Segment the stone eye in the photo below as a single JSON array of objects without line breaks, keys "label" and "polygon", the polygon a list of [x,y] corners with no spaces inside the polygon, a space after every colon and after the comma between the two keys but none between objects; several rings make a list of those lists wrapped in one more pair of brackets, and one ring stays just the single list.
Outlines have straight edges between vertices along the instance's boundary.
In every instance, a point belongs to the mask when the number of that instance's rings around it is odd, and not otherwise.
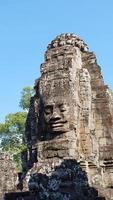
[{"label": "stone eye", "polygon": [[52,113],[52,106],[46,106],[44,110],[45,114],[48,115]]},{"label": "stone eye", "polygon": [[61,113],[62,112],[66,111],[66,109],[64,105],[59,105],[60,109]]}]

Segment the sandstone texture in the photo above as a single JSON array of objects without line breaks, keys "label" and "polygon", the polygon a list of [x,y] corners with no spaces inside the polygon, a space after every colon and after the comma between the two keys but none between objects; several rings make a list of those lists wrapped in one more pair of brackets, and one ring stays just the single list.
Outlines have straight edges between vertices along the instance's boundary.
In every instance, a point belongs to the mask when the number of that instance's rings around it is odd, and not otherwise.
[{"label": "sandstone texture", "polygon": [[2,200],[5,192],[14,192],[16,189],[17,176],[16,167],[13,161],[12,156],[7,153],[0,153],[0,200]]},{"label": "sandstone texture", "polygon": [[62,34],[57,37],[49,44],[45,53],[45,62],[41,66],[41,77],[35,81],[35,94],[31,99],[30,107],[26,123],[26,129],[25,136],[28,150],[22,154],[23,168],[22,180],[29,172],[30,176],[28,185],[30,192],[33,192],[37,199],[44,200],[92,200],[109,200],[113,199],[113,97],[109,88],[104,83],[100,67],[97,63],[96,57],[94,53],[89,51],[88,46],[77,36],[73,34]]}]

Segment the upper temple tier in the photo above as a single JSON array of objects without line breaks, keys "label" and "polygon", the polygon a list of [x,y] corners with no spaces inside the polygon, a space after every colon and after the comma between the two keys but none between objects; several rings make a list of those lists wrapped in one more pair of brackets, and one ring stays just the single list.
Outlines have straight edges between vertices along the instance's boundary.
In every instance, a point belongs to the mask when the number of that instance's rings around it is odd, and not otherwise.
[{"label": "upper temple tier", "polygon": [[[35,88],[36,92],[35,96],[31,98],[31,104],[26,123],[26,139],[29,144],[36,144],[40,141],[55,142],[57,138],[57,144],[63,140],[67,145],[67,154],[62,147],[58,150],[57,155],[73,157],[79,159],[92,158],[95,163],[101,160],[109,159],[113,159],[113,98],[109,89],[104,83],[100,67],[97,63],[95,54],[89,51],[87,45],[77,35],[66,33],[56,37],[48,46],[48,49],[45,54],[45,62],[41,66],[41,77],[36,81]],[[54,157],[54,151],[51,152],[45,148],[40,154],[46,155]]]},{"label": "upper temple tier", "polygon": [[58,36],[53,40],[52,41],[48,46],[47,48],[49,49],[47,50],[52,49],[58,47],[67,46],[65,45],[76,47],[80,47],[78,48],[82,51],[87,51],[88,49],[87,43],[86,45],[82,39],[80,39],[80,37],[72,33],[73,34],[69,33],[65,33],[67,34],[62,34]]},{"label": "upper temple tier", "polygon": [[47,60],[51,59],[51,56],[55,57],[54,53],[55,54],[60,54],[64,53],[61,51],[64,50],[65,52],[65,54],[68,49],[72,50],[71,49],[72,47],[75,48],[73,47],[77,48],[75,47],[80,48],[78,49],[82,52],[85,52],[89,50],[87,44],[85,44],[85,42],[76,35],[75,34],[71,34],[67,33],[68,34],[62,34],[58,36],[48,45],[47,50],[45,54],[45,60],[49,61]]}]

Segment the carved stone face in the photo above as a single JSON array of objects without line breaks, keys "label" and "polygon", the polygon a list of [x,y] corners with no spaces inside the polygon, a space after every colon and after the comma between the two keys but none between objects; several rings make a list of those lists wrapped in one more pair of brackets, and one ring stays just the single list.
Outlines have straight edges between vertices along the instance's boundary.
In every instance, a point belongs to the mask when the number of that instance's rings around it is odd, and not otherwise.
[{"label": "carved stone face", "polygon": [[69,105],[65,104],[67,103],[62,102],[58,101],[60,102],[51,102],[47,101],[49,102],[45,102],[44,107],[44,115],[46,130],[49,133],[63,133],[69,131],[70,127],[69,126]]}]

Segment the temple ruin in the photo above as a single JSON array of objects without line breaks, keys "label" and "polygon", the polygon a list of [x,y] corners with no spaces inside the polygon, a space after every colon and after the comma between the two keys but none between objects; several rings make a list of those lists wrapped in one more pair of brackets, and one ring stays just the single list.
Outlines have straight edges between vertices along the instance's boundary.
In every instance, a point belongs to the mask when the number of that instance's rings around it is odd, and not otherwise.
[{"label": "temple ruin", "polygon": [[[97,63],[95,54],[89,50],[88,46],[76,35],[67,33],[56,37],[48,46],[45,55],[45,61],[41,65],[41,77],[35,81],[35,95],[32,97],[26,123],[25,139],[27,144],[27,151],[23,152],[22,157],[23,172],[18,188],[19,188],[25,177],[29,172],[30,176],[28,184],[29,192],[29,199],[31,194],[34,195],[30,199],[47,200],[108,200],[113,199],[113,96],[108,86],[104,84],[100,66]],[[8,196],[5,200],[9,200]],[[16,196],[14,199],[17,200]]]}]

